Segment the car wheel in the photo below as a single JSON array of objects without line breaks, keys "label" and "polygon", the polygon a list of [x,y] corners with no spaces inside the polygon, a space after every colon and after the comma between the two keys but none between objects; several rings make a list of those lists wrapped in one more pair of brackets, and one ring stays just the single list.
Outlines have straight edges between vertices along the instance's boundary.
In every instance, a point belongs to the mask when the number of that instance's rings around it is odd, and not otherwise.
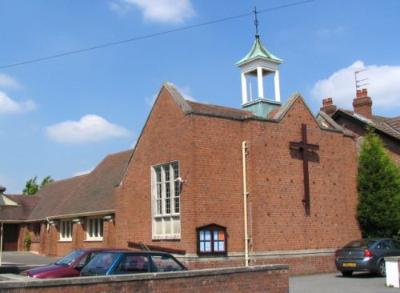
[{"label": "car wheel", "polygon": [[382,260],[379,262],[378,269],[378,275],[382,277],[385,277],[386,275],[385,262],[386,261]]},{"label": "car wheel", "polygon": [[352,276],[353,271],[341,271],[341,272],[344,277],[348,277]]}]

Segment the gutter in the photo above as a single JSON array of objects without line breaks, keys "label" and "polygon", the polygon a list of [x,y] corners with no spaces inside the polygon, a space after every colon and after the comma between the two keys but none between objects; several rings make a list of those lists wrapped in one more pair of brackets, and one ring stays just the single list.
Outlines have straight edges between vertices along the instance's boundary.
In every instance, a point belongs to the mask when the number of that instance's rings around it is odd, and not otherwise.
[{"label": "gutter", "polygon": [[49,216],[45,218],[32,219],[22,220],[1,220],[0,218],[0,222],[9,223],[29,223],[34,222],[47,221],[57,219],[62,219],[78,217],[91,216],[103,215],[110,214],[115,214],[115,210],[102,210],[98,211],[88,212],[69,214],[65,214],[52,216]]}]

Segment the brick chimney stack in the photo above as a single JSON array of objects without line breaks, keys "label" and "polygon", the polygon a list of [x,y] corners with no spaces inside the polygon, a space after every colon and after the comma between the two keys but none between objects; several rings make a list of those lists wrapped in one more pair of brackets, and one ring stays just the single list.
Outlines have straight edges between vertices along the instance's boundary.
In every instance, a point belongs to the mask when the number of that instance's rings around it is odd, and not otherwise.
[{"label": "brick chimney stack", "polygon": [[360,89],[362,90],[357,90],[356,97],[353,101],[353,104],[354,112],[359,114],[369,119],[373,118],[372,117],[372,100],[368,95],[367,89]]},{"label": "brick chimney stack", "polygon": [[322,101],[323,104],[321,108],[319,109],[329,115],[332,115],[337,109],[337,108],[333,103],[333,101],[331,97],[327,97],[329,98],[324,98]]}]

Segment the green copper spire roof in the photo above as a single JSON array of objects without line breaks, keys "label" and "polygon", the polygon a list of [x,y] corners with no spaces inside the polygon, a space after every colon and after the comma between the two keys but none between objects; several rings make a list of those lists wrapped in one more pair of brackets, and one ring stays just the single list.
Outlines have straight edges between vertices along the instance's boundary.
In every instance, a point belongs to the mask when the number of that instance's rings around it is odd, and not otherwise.
[{"label": "green copper spire roof", "polygon": [[236,63],[238,65],[249,62],[250,61],[259,58],[267,59],[273,62],[280,64],[284,60],[282,60],[268,51],[264,46],[261,41],[259,36],[257,35],[256,34],[256,38],[250,51],[246,56]]}]

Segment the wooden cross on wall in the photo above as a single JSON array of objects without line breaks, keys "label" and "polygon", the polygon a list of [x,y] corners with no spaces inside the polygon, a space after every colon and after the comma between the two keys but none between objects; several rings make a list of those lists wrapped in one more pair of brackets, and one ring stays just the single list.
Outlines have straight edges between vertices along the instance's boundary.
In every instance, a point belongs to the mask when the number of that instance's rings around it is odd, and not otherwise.
[{"label": "wooden cross on wall", "polygon": [[304,197],[303,201],[305,209],[306,215],[309,216],[310,214],[310,189],[309,176],[309,172],[308,161],[316,161],[311,159],[311,154],[315,154],[315,151],[319,151],[319,145],[315,144],[309,144],[307,140],[307,125],[302,123],[302,141],[298,142],[290,142],[290,150],[296,150],[300,152],[303,163],[304,188]]}]

